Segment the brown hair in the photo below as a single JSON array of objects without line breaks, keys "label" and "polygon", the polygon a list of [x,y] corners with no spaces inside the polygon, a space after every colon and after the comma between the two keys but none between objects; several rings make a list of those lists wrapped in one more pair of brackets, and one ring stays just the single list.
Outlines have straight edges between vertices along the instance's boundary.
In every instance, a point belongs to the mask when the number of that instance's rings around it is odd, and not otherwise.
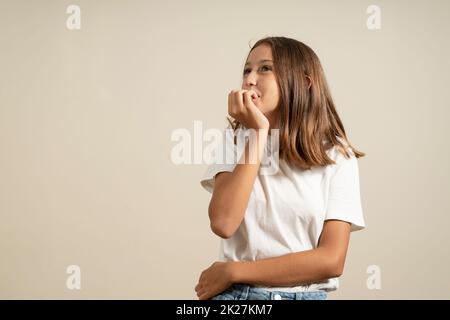
[{"label": "brown hair", "polygon": [[[275,74],[280,92],[280,98],[277,108],[279,116],[280,159],[284,159],[289,164],[305,169],[309,169],[313,166],[323,166],[336,163],[325,154],[329,148],[336,146],[346,158],[350,158],[346,148],[351,150],[358,159],[366,154],[357,150],[348,141],[343,124],[336,111],[326,80],[319,58],[311,48],[298,40],[282,37],[267,37],[255,42],[249,53],[259,45],[266,44],[271,47]],[[236,120],[232,121],[228,118],[233,129],[236,130],[241,124]],[[311,82],[310,88],[308,78]]]}]

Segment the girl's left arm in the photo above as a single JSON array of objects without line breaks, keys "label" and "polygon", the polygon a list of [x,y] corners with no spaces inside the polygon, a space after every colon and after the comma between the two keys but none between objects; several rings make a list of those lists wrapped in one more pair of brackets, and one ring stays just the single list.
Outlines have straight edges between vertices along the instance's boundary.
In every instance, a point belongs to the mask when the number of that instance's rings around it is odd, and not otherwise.
[{"label": "girl's left arm", "polygon": [[347,222],[339,220],[327,220],[324,224],[318,247],[314,249],[305,251],[288,254],[282,256],[254,261],[249,261],[229,262],[231,283],[241,283],[274,286],[293,286],[302,285],[334,277],[338,277],[342,275],[344,268],[345,260],[349,242],[351,224]]}]

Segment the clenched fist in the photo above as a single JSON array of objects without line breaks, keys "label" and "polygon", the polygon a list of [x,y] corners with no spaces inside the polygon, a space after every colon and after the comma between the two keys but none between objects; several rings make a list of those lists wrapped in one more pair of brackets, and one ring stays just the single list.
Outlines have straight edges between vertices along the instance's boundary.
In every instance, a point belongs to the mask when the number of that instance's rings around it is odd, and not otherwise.
[{"label": "clenched fist", "polygon": [[269,129],[270,125],[269,121],[259,108],[255,105],[255,101],[259,99],[258,95],[255,91],[251,90],[232,90],[228,96],[228,112],[230,116],[237,120],[241,123],[247,128],[258,129]]}]

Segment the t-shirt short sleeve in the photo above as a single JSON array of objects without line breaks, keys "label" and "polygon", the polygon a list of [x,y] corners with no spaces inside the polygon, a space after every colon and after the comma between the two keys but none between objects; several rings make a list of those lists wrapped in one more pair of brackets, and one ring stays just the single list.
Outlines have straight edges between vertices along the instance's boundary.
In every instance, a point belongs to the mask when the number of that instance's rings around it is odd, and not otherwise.
[{"label": "t-shirt short sleeve", "polygon": [[237,152],[236,147],[234,143],[234,132],[230,125],[223,132],[215,149],[216,151],[211,164],[209,164],[200,181],[201,186],[206,190],[211,193],[213,192],[214,184],[214,180],[216,175],[221,172],[232,172],[237,164]]},{"label": "t-shirt short sleeve", "polygon": [[351,158],[345,158],[341,153],[336,162],[334,169],[331,173],[329,192],[328,201],[325,220],[334,219],[345,221],[351,223],[351,231],[357,231],[365,228],[365,223],[362,210],[360,193],[359,170],[357,159],[350,150]]}]

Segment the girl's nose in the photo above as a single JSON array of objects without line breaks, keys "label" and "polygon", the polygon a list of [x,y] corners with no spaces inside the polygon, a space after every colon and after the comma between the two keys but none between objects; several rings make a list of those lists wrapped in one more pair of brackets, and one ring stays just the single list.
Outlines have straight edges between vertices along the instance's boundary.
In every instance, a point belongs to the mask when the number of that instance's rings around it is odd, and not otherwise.
[{"label": "girl's nose", "polygon": [[250,72],[247,76],[245,80],[247,86],[252,86],[256,85],[257,79],[257,77],[255,73],[254,72]]}]

